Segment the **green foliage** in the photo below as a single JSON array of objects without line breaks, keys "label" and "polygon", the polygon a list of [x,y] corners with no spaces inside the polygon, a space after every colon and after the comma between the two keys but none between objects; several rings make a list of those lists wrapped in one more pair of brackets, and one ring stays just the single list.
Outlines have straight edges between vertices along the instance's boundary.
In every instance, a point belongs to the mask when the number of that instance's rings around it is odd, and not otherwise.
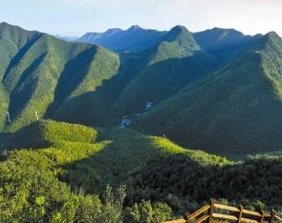
[{"label": "green foliage", "polygon": [[143,199],[142,199],[140,203],[136,203],[131,207],[127,207],[125,210],[125,217],[124,222],[141,223],[151,223],[153,217],[157,219],[161,222],[167,220],[171,219],[171,214],[172,210],[171,209],[167,204],[159,202],[155,202],[152,206],[151,201],[147,201]]},{"label": "green foliage", "polygon": [[99,221],[101,222],[110,223],[122,223],[123,221],[123,205],[124,199],[126,195],[125,188],[125,186],[121,186],[117,188],[117,189],[114,193],[112,189],[113,188],[108,185],[107,185],[104,197],[105,203],[105,204],[102,210],[102,215]]},{"label": "green foliage", "polygon": [[166,203],[156,202],[157,203],[153,204],[154,216],[159,222],[165,221],[166,220],[171,219],[171,214],[172,210],[171,207],[169,207]]},{"label": "green foliage", "polygon": [[[7,222],[90,222],[126,222],[131,223],[150,222],[153,216],[162,221],[182,216],[186,213],[194,211],[211,197],[218,198],[224,198],[221,202],[226,203],[230,202],[238,204],[243,201],[249,201],[243,204],[252,209],[262,208],[266,205],[280,210],[281,193],[280,192],[281,158],[268,158],[261,156],[250,158],[240,163],[233,163],[222,157],[205,153],[201,151],[188,150],[174,144],[165,138],[147,136],[129,129],[109,128],[100,128],[94,129],[78,125],[62,123],[47,120],[38,122],[24,128],[26,133],[36,132],[40,130],[40,141],[49,141],[52,145],[43,144],[32,149],[9,150],[6,160],[0,162],[0,203],[1,211],[0,221]],[[71,136],[70,129],[83,136]],[[14,139],[22,135],[14,132]],[[95,138],[90,141],[90,136]]]},{"label": "green foliage", "polygon": [[124,89],[115,103],[110,115],[116,117],[121,117],[125,115],[133,115],[142,111],[145,107],[147,101],[157,103],[170,97],[189,84],[203,76],[218,65],[218,61],[214,57],[198,46],[190,32],[182,27],[175,27],[169,32],[157,46],[150,50],[148,50],[149,55],[144,54],[148,61],[135,77]]},{"label": "green foliage", "polygon": [[[13,134],[5,145],[10,149],[24,147],[31,147],[35,149],[24,149],[9,151],[7,159],[1,163],[1,188],[3,199],[1,205],[5,205],[3,219],[7,219],[11,210],[14,219],[24,222],[28,219],[35,219],[39,222],[93,222],[97,221],[104,222],[122,222],[123,217],[132,219],[133,222],[149,222],[153,214],[157,215],[160,219],[170,218],[172,214],[171,208],[164,203],[151,202],[143,200],[156,199],[158,195],[155,190],[149,187],[144,187],[141,173],[146,170],[148,165],[161,163],[169,157],[175,155],[188,157],[199,165],[204,165],[212,156],[199,151],[189,151],[174,144],[164,138],[146,136],[132,130],[115,128],[105,129],[99,128],[95,130],[91,128],[78,125],[56,122],[49,120],[34,123]],[[125,209],[138,202],[138,212],[135,207],[127,213]],[[35,137],[35,141],[24,137],[28,135]],[[103,202],[94,194],[99,194],[102,198]],[[119,189],[114,191],[109,185]],[[104,196],[100,194],[106,188]],[[90,211],[92,206],[97,211]],[[14,197],[18,192],[21,196]],[[221,160],[212,159],[216,162]],[[125,193],[127,196],[124,203]],[[18,205],[13,208],[14,203]],[[126,188],[119,184],[126,185]]]},{"label": "green foliage", "polygon": [[[282,162],[281,158],[265,158],[249,159],[242,163],[230,164],[221,166],[217,165],[212,166],[208,165],[202,166],[192,164],[182,156],[169,156],[168,159],[162,161],[162,166],[154,163],[149,165],[147,171],[142,171],[142,182],[146,182],[146,186],[156,190],[161,185],[161,189],[158,194],[157,199],[164,201],[166,194],[173,194],[181,199],[186,210],[190,210],[191,206],[189,203],[185,203],[182,199],[188,199],[184,196],[187,194],[190,202],[200,202],[210,197],[217,198],[225,198],[229,201],[235,201],[240,202],[256,209],[263,209],[267,206],[271,207],[273,205],[280,209],[280,205],[279,201],[281,198],[280,188],[281,184],[279,175],[281,174],[281,166]],[[177,200],[171,198],[166,200],[171,207],[176,208],[177,204]],[[225,203],[226,200],[221,200],[221,203]]]},{"label": "green foliage", "polygon": [[125,194],[124,187],[118,188],[114,197],[109,186],[106,191],[107,196],[103,205],[98,196],[77,194],[71,192],[69,187],[64,183],[57,179],[56,174],[60,171],[58,165],[55,161],[48,158],[48,156],[44,156],[44,152],[25,150],[19,151],[11,152],[8,160],[0,164],[1,171],[0,176],[1,183],[0,186],[0,203],[1,211],[0,222],[7,222],[67,222],[65,223],[74,222],[119,222],[121,214],[123,201]]},{"label": "green foliage", "polygon": [[[3,54],[9,54],[9,50],[13,52],[9,57],[3,57],[3,82],[0,87],[0,94],[3,87],[5,97],[1,98],[3,107],[0,113],[0,128],[15,131],[35,121],[38,118],[51,118],[56,120],[87,125],[105,125],[115,123],[124,115],[139,112],[148,100],[156,102],[165,99],[178,91],[213,68],[217,63],[216,59],[204,51],[199,52],[199,47],[190,32],[185,29],[177,27],[159,39],[152,48],[145,52],[136,54],[126,53],[119,55],[97,46],[84,43],[68,43],[45,34],[26,31],[16,27],[3,24],[2,30],[4,34],[2,39],[7,48],[3,47]],[[5,114],[9,110],[12,123],[5,122]],[[15,38],[12,34],[16,36],[20,35],[27,36],[25,42],[19,38]],[[12,45],[20,45],[14,49]]]},{"label": "green foliage", "polygon": [[[281,144],[281,68],[282,48],[281,39],[273,33],[253,40],[238,55],[231,49],[219,55],[214,51],[212,55],[199,47],[192,34],[183,27],[176,27],[167,34],[159,45],[147,52],[136,54],[126,53],[119,55],[97,46],[81,43],[68,43],[45,34],[30,32],[2,23],[0,27],[0,45],[1,61],[0,75],[2,79],[0,86],[0,128],[7,132],[1,132],[0,179],[0,222],[43,222],[73,223],[84,222],[127,223],[150,222],[153,216],[164,221],[195,210],[211,197],[220,198],[223,203],[242,203],[251,209],[270,207],[281,211],[280,202],[282,198],[280,177],[282,161],[279,153],[271,151],[279,151]],[[131,129],[88,127],[96,125],[103,126],[110,125],[124,115],[130,115],[140,111],[133,123],[135,128],[161,137],[145,135]],[[173,143],[169,139],[184,145],[231,157],[261,152],[272,155],[249,156],[244,162],[234,163],[223,157],[196,150],[189,150]],[[154,102],[152,109],[142,110],[147,101]],[[219,64],[216,55],[227,62],[213,71]],[[10,112],[12,123],[7,122],[6,111]],[[58,121],[43,120],[44,116]],[[36,111],[41,120],[36,120]]]},{"label": "green foliage", "polygon": [[178,93],[153,107],[146,115],[139,117],[135,123],[135,129],[142,129],[148,133],[160,136],[164,134],[170,139],[178,143],[183,146],[191,148],[198,148],[209,152],[234,158],[242,157],[247,154],[255,154],[253,153],[276,151],[281,149],[282,138],[280,136],[282,121],[280,117],[282,112],[280,92],[281,82],[280,78],[281,74],[280,64],[281,64],[282,41],[277,35],[271,34],[270,35],[256,39],[251,43],[233,59],[229,61],[218,69],[189,85]]},{"label": "green foliage", "polygon": [[[1,129],[5,128],[11,131],[15,131],[37,120],[36,111],[39,118],[47,117],[51,117],[62,120],[70,121],[74,123],[93,124],[102,117],[108,108],[108,98],[94,92],[96,88],[102,85],[104,81],[112,78],[117,74],[120,65],[119,56],[105,49],[93,45],[82,43],[70,43],[59,40],[49,35],[36,32],[31,32],[6,24],[2,24],[0,28],[1,36],[0,44],[1,64],[0,76],[3,82],[0,84],[1,102],[0,112],[1,110],[0,125]],[[103,105],[105,110],[101,111],[103,107],[97,107],[96,102],[94,105],[92,100],[97,100],[97,104],[103,101],[107,102]],[[84,110],[90,114],[87,119],[80,119]],[[7,123],[5,113],[9,111],[12,123]],[[83,95],[89,93],[91,97],[84,100],[78,99]],[[74,102],[72,98],[77,98]]]},{"label": "green foliage", "polygon": [[72,143],[77,142],[76,146],[81,143],[88,144],[96,141],[97,135],[97,131],[92,128],[80,125],[70,124],[62,122],[58,122],[49,120],[40,120],[33,123],[19,130],[14,134],[9,137],[6,142],[2,147],[6,149],[25,148],[40,148],[49,147],[55,143],[59,144],[56,146],[60,147],[60,144],[67,143]]},{"label": "green foliage", "polygon": [[[122,116],[127,115],[139,118],[131,123],[138,129],[151,134],[160,136],[164,135],[183,146],[237,158],[250,153],[279,150],[281,142],[279,142],[282,123],[280,118],[281,108],[281,39],[274,33],[253,38],[247,37],[233,30],[213,30],[193,35],[185,27],[177,26],[162,36],[158,43],[147,51],[138,54],[126,53],[118,55],[101,47],[84,43],[69,43],[41,33],[28,31],[3,23],[0,28],[1,32],[0,49],[2,66],[0,72],[2,79],[0,86],[0,129],[13,132],[34,122],[38,118],[47,118],[90,126],[105,126],[117,124]],[[153,107],[148,111],[144,111],[147,100],[153,102]],[[8,124],[6,114],[9,111],[12,122]]]}]

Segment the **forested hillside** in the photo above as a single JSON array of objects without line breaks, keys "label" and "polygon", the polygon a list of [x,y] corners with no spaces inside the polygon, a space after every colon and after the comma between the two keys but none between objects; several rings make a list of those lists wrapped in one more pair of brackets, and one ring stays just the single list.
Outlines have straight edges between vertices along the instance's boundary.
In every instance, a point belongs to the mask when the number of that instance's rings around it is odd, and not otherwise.
[{"label": "forested hillside", "polygon": [[128,31],[110,30],[103,34],[96,34],[90,37],[100,41],[102,46],[83,42],[70,43],[36,31],[30,31],[1,22],[0,27],[0,173],[0,222],[21,223],[39,222],[62,223],[98,222],[113,223],[150,223],[153,215],[160,221],[176,218],[192,212],[214,197],[222,203],[235,205],[242,204],[252,209],[274,208],[281,213],[281,194],[282,96],[281,89],[282,39],[273,31],[265,35],[247,36],[233,29],[215,29],[194,33],[181,26],[173,27],[170,31],[160,32],[133,26]]},{"label": "forested hillside", "polygon": [[79,125],[49,121],[36,122],[15,133],[5,144],[5,148],[17,148],[17,150],[9,151],[1,156],[0,169],[0,193],[1,221],[6,222],[113,222],[150,222],[153,214],[160,220],[170,219],[182,215],[188,211],[193,211],[210,198],[226,198],[221,202],[251,202],[251,208],[262,208],[266,205],[279,209],[281,197],[280,191],[281,159],[267,157],[250,158],[243,163],[236,164],[224,158],[199,151],[184,149],[163,138],[149,136],[127,129],[112,128],[108,129],[100,128],[95,129]]},{"label": "forested hillside", "polygon": [[[15,131],[38,119],[47,118],[90,126],[117,126],[125,118],[130,120],[133,128],[155,135],[164,135],[182,145],[231,157],[235,154],[241,156],[251,153],[275,151],[280,149],[280,86],[280,69],[281,39],[274,32],[264,36],[246,36],[235,30],[212,29],[193,34],[184,27],[177,26],[162,34],[162,38],[154,46],[143,52],[117,54],[98,46],[84,43],[69,43],[39,32],[31,32],[2,22],[0,47],[3,55],[2,59],[1,74],[2,79],[0,88],[2,105],[0,115],[2,131]],[[131,27],[139,31],[140,27]],[[148,103],[152,109],[147,108]]]},{"label": "forested hillside", "polygon": [[151,134],[163,135],[164,134],[171,139],[185,146],[203,149],[206,151],[224,155],[232,154],[236,155],[280,150],[282,142],[281,140],[282,124],[280,117],[282,111],[281,102],[281,71],[279,67],[281,63],[282,47],[282,40],[273,32],[254,41],[243,51],[235,58],[224,64],[224,66],[201,79],[192,83],[175,95],[152,109],[147,115],[138,119],[136,125]]},{"label": "forested hillside", "polygon": [[157,45],[161,41],[163,37],[168,31],[147,30],[142,28],[137,25],[132,25],[128,30],[123,30],[116,28],[107,30],[105,33],[87,33],[81,37],[74,41],[79,42],[83,42],[95,44],[100,45],[115,52],[121,53],[125,51],[130,52],[136,53],[144,51],[149,49]]},{"label": "forested hillside", "polygon": [[[15,130],[26,125],[39,118],[49,117],[56,112],[60,115],[60,110],[57,111],[60,106],[64,107],[71,99],[73,102],[73,107],[82,106],[81,104],[77,104],[76,98],[93,91],[106,80],[117,74],[119,67],[119,56],[102,48],[93,45],[78,43],[69,43],[55,38],[46,34],[25,31],[18,27],[11,26],[6,24],[1,24],[1,40],[4,44],[0,44],[3,48],[2,53],[4,55],[14,54],[7,58],[1,67],[2,71],[1,75],[2,79],[1,86],[7,96],[3,106],[6,111],[1,112],[1,118],[6,129]],[[96,109],[90,103],[84,102],[84,111]],[[94,123],[95,117],[88,117],[88,124]],[[9,112],[10,120],[6,119],[6,112]],[[86,124],[83,118],[75,122],[80,122]],[[12,49],[8,48],[10,45]]]}]

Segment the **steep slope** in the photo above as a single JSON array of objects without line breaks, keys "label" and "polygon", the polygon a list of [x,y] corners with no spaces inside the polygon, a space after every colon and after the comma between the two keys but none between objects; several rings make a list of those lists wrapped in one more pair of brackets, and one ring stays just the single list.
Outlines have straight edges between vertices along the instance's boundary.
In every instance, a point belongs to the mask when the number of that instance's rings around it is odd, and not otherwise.
[{"label": "steep slope", "polygon": [[274,33],[270,33],[257,40],[243,52],[231,61],[211,74],[189,85],[178,94],[155,107],[148,113],[139,119],[136,125],[151,134],[162,135],[164,134],[174,141],[191,148],[200,148],[210,152],[232,156],[267,151],[277,150],[281,149],[282,140],[281,135],[282,129],[281,85],[282,41],[278,35]]},{"label": "steep slope", "polygon": [[[111,120],[115,120],[115,125],[118,121],[114,118],[120,119],[120,114],[114,115],[111,108],[119,103],[118,99],[121,93],[128,83],[135,79],[135,76],[147,67],[155,54],[155,49],[136,54],[129,53],[125,53],[118,55],[99,46],[83,43],[71,43],[60,40],[46,34],[35,32],[30,32],[11,25],[5,24],[6,29],[2,28],[3,36],[2,40],[7,42],[12,41],[10,45],[20,45],[15,49],[14,55],[9,56],[3,67],[4,68],[0,91],[3,90],[1,120],[2,129],[10,130],[14,131],[24,126],[37,119],[44,118],[50,118],[75,123],[79,123],[87,125],[105,125],[106,122],[112,124]],[[25,42],[15,37],[31,36]],[[4,48],[2,54],[7,55],[6,51],[11,50]],[[137,27],[132,27],[135,29],[141,29]],[[7,31],[11,29],[13,32]],[[147,83],[139,83],[143,85]]]},{"label": "steep slope", "polygon": [[163,37],[167,32],[163,31],[163,32],[155,30],[145,29],[135,25],[124,31],[120,29],[110,29],[103,33],[87,33],[76,41],[79,42],[84,42],[96,44],[100,45],[115,52],[122,53],[120,52],[129,51],[135,53],[141,52],[149,49],[155,46],[160,42]]},{"label": "steep slope", "polygon": [[[16,61],[10,59],[15,57],[21,48],[22,49],[18,56],[20,58],[24,50],[24,46],[28,47],[28,45],[32,45],[35,40],[39,37],[39,33],[35,32],[30,32],[26,33],[24,30],[19,27],[10,26],[9,24],[5,23],[1,23],[0,26],[0,65],[1,63],[0,70],[0,79],[2,80],[5,74],[6,69],[17,63]],[[0,86],[0,105],[1,103],[0,110],[0,130],[5,126],[6,118],[6,113],[8,108],[9,100],[9,96],[6,92],[3,84],[1,81]]]},{"label": "steep slope", "polygon": [[[102,110],[102,108],[98,110],[94,100],[96,100],[95,91],[97,87],[102,85],[104,81],[110,79],[119,73],[120,64],[120,60],[119,56],[103,48],[93,45],[82,43],[69,43],[55,38],[46,34],[35,32],[30,32],[14,26],[3,23],[0,28],[1,35],[0,44],[2,64],[0,93],[3,93],[0,113],[2,129],[6,126],[6,129],[15,130],[39,118],[46,117],[51,117],[78,123],[94,124],[96,118]],[[5,112],[9,112],[10,124]],[[88,95],[81,100],[82,95]],[[103,98],[107,99],[107,95]]]},{"label": "steep slope", "polygon": [[133,115],[144,109],[147,102],[151,102],[156,103],[169,97],[177,92],[188,84],[199,78],[207,73],[219,64],[215,57],[199,47],[195,41],[192,34],[184,27],[180,26],[176,26],[165,35],[162,42],[156,47],[149,51],[150,54],[147,65],[141,71],[125,88],[120,95],[111,113],[113,117],[121,117],[125,115]]}]

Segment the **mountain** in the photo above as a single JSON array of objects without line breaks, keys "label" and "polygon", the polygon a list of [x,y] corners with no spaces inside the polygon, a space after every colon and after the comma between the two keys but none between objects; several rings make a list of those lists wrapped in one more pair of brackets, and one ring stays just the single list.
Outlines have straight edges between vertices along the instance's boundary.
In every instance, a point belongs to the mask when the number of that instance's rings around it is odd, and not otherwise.
[{"label": "mountain", "polygon": [[0,23],[0,49],[1,57],[0,61],[1,65],[0,70],[0,79],[1,77],[0,92],[1,96],[0,98],[1,104],[0,111],[1,113],[0,118],[1,122],[0,126],[1,130],[4,127],[6,119],[6,113],[8,109],[9,103],[9,94],[7,94],[5,87],[3,84],[3,79],[7,68],[11,67],[16,63],[10,59],[15,58],[18,53],[18,59],[24,53],[20,52],[19,53],[19,49],[25,50],[24,46],[28,47],[27,42],[30,45],[40,37],[40,34],[36,32],[26,32],[19,27],[11,26],[6,23]]},{"label": "mountain", "polygon": [[147,133],[157,135],[165,135],[172,140],[190,148],[200,148],[213,153],[230,156],[278,150],[281,150],[282,137],[281,139],[282,123],[280,116],[282,111],[281,96],[281,71],[280,67],[282,55],[282,40],[276,33],[270,33],[262,37],[255,39],[249,46],[234,58],[225,63],[218,69],[200,79],[193,82],[178,93],[154,107],[145,115],[137,120],[136,126],[137,126]]},{"label": "mountain", "polygon": [[[0,42],[1,64],[0,77],[2,81],[0,86],[1,94],[1,114],[0,116],[2,128],[17,129],[28,124],[38,118],[51,117],[61,105],[67,104],[69,99],[72,103],[71,107],[80,109],[85,112],[84,115],[77,116],[77,122],[92,123],[95,118],[93,115],[86,118],[88,112],[92,113],[97,107],[93,102],[96,96],[92,94],[98,86],[102,85],[104,81],[113,77],[117,74],[120,66],[120,60],[118,55],[98,46],[84,43],[71,43],[63,41],[49,35],[37,32],[30,32],[17,27],[2,23],[0,26]],[[76,99],[82,95],[87,95],[84,101]],[[9,112],[10,124],[5,112]],[[76,115],[74,110],[73,116]],[[61,114],[61,110],[57,113]]]},{"label": "mountain", "polygon": [[162,38],[167,32],[163,31],[163,32],[155,30],[148,29],[144,29],[136,25],[130,27],[130,28],[126,30],[117,29],[110,29],[103,33],[87,33],[77,40],[77,42],[85,42],[99,45],[118,53],[125,52],[123,51],[128,51],[136,53],[144,51],[149,49],[155,46],[160,42]]},{"label": "mountain", "polygon": [[[31,32],[2,22],[0,29],[0,49],[3,56],[0,76],[2,80],[0,86],[2,107],[0,115],[2,131],[13,132],[39,119],[50,119],[92,126],[122,126],[127,123],[132,127],[146,133],[167,137],[185,147],[199,149],[231,157],[237,155],[241,157],[249,153],[268,152],[280,149],[280,84],[281,40],[274,32],[264,36],[248,37],[235,30],[214,29],[194,34],[182,26],[177,26],[165,33],[156,45],[145,51],[137,53],[124,53],[118,54],[96,45],[84,43],[72,43],[63,41],[49,35],[37,32]],[[135,26],[130,29],[142,31],[140,27]],[[121,30],[111,30],[112,36]],[[1,134],[0,140],[5,138],[6,134]]]},{"label": "mountain", "polygon": [[232,29],[228,29],[212,28],[214,29],[207,30],[200,32],[194,33],[194,35],[195,39],[200,46],[212,54],[216,56],[219,61],[224,62],[234,55],[238,53],[244,48],[247,43],[256,38],[262,37],[260,36],[262,35],[257,35],[253,37],[251,36],[246,36],[242,33],[236,30]]},{"label": "mountain", "polygon": [[[282,92],[281,88],[282,76],[282,40],[274,31],[266,35],[246,36],[235,30],[213,29],[194,34],[182,26],[175,26],[169,31],[146,37],[144,30],[134,25],[129,33],[139,32],[154,43],[138,45],[141,41],[123,45],[124,49],[119,53],[94,44],[64,41],[43,33],[25,30],[2,22],[0,28],[0,171],[0,222],[106,222],[128,223],[151,222],[154,215],[160,222],[178,218],[188,212],[192,213],[213,197],[228,205],[243,204],[252,210],[263,209],[267,205],[281,213],[281,197]],[[114,36],[127,31],[109,30],[107,36]],[[98,33],[95,38],[102,39]]]},{"label": "mountain", "polygon": [[125,115],[134,115],[144,109],[147,102],[157,103],[167,98],[176,93],[190,83],[204,75],[214,68],[219,64],[218,60],[212,55],[200,47],[195,40],[192,33],[188,31],[185,27],[177,26],[173,28],[164,36],[162,41],[155,47],[148,51],[149,55],[146,65],[124,89],[115,103],[112,110],[111,115],[121,117]]},{"label": "mountain", "polygon": [[[122,116],[138,112],[148,100],[156,102],[163,100],[180,90],[187,84],[203,75],[218,64],[217,60],[210,54],[200,48],[195,41],[192,34],[184,27],[179,26],[174,28],[164,36],[162,41],[149,50],[137,54],[127,53],[119,55],[93,44],[65,42],[49,35],[37,32],[30,32],[17,27],[6,24],[1,28],[3,47],[2,53],[6,55],[13,54],[7,58],[3,57],[1,88],[4,96],[1,100],[3,100],[1,117],[2,121],[2,129],[16,130],[30,123],[39,118],[51,118],[57,120],[88,125],[108,125],[117,124]],[[139,32],[140,27],[133,27],[129,30],[135,30]],[[13,47],[18,46],[15,50],[8,48],[9,44]],[[16,38],[18,36],[25,40]],[[186,75],[182,75],[185,70]]]}]

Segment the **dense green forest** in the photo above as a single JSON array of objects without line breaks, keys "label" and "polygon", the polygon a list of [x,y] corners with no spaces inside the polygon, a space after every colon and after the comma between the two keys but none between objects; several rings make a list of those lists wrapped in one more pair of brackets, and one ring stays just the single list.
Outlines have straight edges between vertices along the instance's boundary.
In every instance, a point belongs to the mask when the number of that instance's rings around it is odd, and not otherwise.
[{"label": "dense green forest", "polygon": [[[151,35],[154,40],[150,43],[141,38],[129,43],[130,49],[115,52],[94,44],[65,42],[49,35],[1,23],[0,28],[0,190],[0,222],[15,223],[43,222],[60,223],[100,222],[111,223],[150,223],[153,216],[162,221],[181,217],[194,211],[214,197],[220,203],[236,205],[242,204],[249,209],[274,209],[282,214],[282,160],[281,155],[282,133],[282,95],[281,87],[282,39],[276,34],[246,36],[235,30],[214,29],[193,34],[182,26],[176,26],[169,31]],[[144,36],[152,32],[133,27]]]},{"label": "dense green forest", "polygon": [[281,191],[282,187],[281,179],[282,161],[279,155],[250,157],[243,162],[232,162],[222,157],[208,154],[203,152],[181,148],[164,138],[148,136],[128,129],[110,128],[93,128],[48,120],[33,123],[10,136],[3,145],[4,148],[18,148],[14,150],[2,151],[0,166],[0,196],[1,222],[145,222],[150,223],[153,215],[160,220],[176,218],[197,209],[211,197],[216,198],[223,203],[237,204],[241,203],[252,209],[261,208],[274,208],[279,211],[282,197]]},{"label": "dense green forest", "polygon": [[[277,34],[271,33],[261,36],[246,36],[235,30],[214,29],[193,34],[183,26],[176,26],[169,31],[161,34],[161,38],[151,47],[136,53],[128,52],[114,52],[99,46],[80,42],[74,43],[64,41],[43,33],[27,31],[19,27],[0,23],[0,51],[1,55],[0,84],[1,101],[0,114],[0,128],[2,132],[13,132],[39,119],[50,119],[89,126],[99,126],[103,127],[118,126],[123,118],[130,119],[130,127],[147,134],[160,136],[165,135],[169,139],[184,147],[199,149],[234,159],[241,158],[250,153],[270,152],[280,150],[282,125],[280,115],[282,111],[281,100],[281,70],[282,40]],[[146,30],[137,29],[144,34]],[[152,105],[149,109],[146,107],[148,103]]]}]

